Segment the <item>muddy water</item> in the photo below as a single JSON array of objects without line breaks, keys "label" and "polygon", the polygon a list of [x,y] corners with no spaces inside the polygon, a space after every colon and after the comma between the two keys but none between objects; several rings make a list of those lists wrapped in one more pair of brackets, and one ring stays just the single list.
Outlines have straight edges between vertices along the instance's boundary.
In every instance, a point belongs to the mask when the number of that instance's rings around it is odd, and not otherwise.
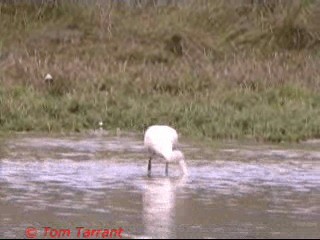
[{"label": "muddy water", "polygon": [[[26,238],[25,231],[30,227],[38,229],[36,236],[40,238],[54,236],[58,239],[61,229],[69,229],[72,237],[78,237],[77,233],[83,234],[86,229],[124,229],[120,235],[124,238],[304,238],[320,238],[320,144],[316,142],[312,148],[291,148],[283,149],[270,146],[251,146],[231,144],[212,149],[198,147],[193,143],[182,143],[180,147],[185,151],[190,176],[181,178],[178,167],[174,165],[169,166],[169,177],[165,177],[164,164],[154,162],[151,177],[147,177],[147,160],[142,146],[141,137],[131,136],[110,137],[106,135],[74,136],[29,136],[23,135],[4,139],[1,143],[0,152],[1,162],[0,188],[1,238]],[[44,227],[50,227],[50,231],[45,231]]]}]

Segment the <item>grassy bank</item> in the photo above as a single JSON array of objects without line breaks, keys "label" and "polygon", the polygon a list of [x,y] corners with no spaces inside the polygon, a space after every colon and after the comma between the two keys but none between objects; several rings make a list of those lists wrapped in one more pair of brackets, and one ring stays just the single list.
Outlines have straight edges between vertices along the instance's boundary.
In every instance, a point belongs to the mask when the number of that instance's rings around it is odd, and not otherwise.
[{"label": "grassy bank", "polygon": [[[303,139],[320,137],[320,51],[319,44],[320,34],[319,19],[320,3],[310,1],[293,1],[289,4],[278,4],[273,7],[243,2],[235,4],[227,1],[196,2],[190,5],[159,7],[127,8],[113,5],[85,7],[67,4],[57,6],[47,5],[36,6],[30,4],[12,5],[0,4],[0,131],[80,131],[96,128],[101,119],[107,129],[143,130],[147,126],[153,124],[171,124],[185,135],[211,139],[224,138],[249,138],[268,141],[298,141]],[[47,72],[55,79],[50,85],[43,80]]]}]

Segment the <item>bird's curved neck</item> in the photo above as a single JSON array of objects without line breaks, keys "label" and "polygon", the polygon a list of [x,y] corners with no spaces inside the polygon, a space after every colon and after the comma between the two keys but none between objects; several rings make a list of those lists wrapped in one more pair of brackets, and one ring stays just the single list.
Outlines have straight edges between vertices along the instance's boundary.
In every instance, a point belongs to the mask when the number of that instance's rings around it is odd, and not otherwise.
[{"label": "bird's curved neck", "polygon": [[180,168],[182,172],[184,175],[188,175],[188,170],[186,164],[184,160],[180,160],[179,163]]},{"label": "bird's curved neck", "polygon": [[174,161],[174,153],[171,149],[171,151],[167,151],[163,152],[163,156],[166,160],[167,161],[171,161],[169,162]]},{"label": "bird's curved neck", "polygon": [[178,163],[180,167],[181,172],[182,170],[183,175],[187,175],[188,173],[188,171],[186,163],[184,159],[183,153],[178,150],[175,150],[168,153],[167,152],[168,156],[167,160],[171,161],[172,162],[178,162]]}]

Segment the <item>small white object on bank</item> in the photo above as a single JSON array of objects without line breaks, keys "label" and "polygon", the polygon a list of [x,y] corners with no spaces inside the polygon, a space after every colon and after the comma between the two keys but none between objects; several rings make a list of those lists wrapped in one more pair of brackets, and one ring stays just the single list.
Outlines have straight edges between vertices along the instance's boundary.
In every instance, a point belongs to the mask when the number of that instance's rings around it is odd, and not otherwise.
[{"label": "small white object on bank", "polygon": [[47,73],[45,77],[45,82],[48,83],[52,83],[53,81],[53,76],[52,78],[51,74]]}]

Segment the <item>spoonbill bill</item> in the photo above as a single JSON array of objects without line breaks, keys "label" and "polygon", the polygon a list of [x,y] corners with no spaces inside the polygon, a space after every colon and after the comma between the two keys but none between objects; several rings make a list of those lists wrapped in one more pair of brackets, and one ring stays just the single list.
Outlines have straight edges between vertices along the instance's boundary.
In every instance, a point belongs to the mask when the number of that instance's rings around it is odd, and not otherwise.
[{"label": "spoonbill bill", "polygon": [[148,174],[150,177],[151,171],[151,160],[157,156],[161,158],[166,164],[165,171],[166,176],[168,176],[168,167],[169,163],[178,163],[181,171],[183,175],[187,175],[188,173],[184,155],[181,151],[175,149],[178,143],[178,135],[177,131],[173,128],[169,126],[163,125],[154,125],[147,128],[144,137],[144,146],[147,150],[150,156],[148,164]]}]

